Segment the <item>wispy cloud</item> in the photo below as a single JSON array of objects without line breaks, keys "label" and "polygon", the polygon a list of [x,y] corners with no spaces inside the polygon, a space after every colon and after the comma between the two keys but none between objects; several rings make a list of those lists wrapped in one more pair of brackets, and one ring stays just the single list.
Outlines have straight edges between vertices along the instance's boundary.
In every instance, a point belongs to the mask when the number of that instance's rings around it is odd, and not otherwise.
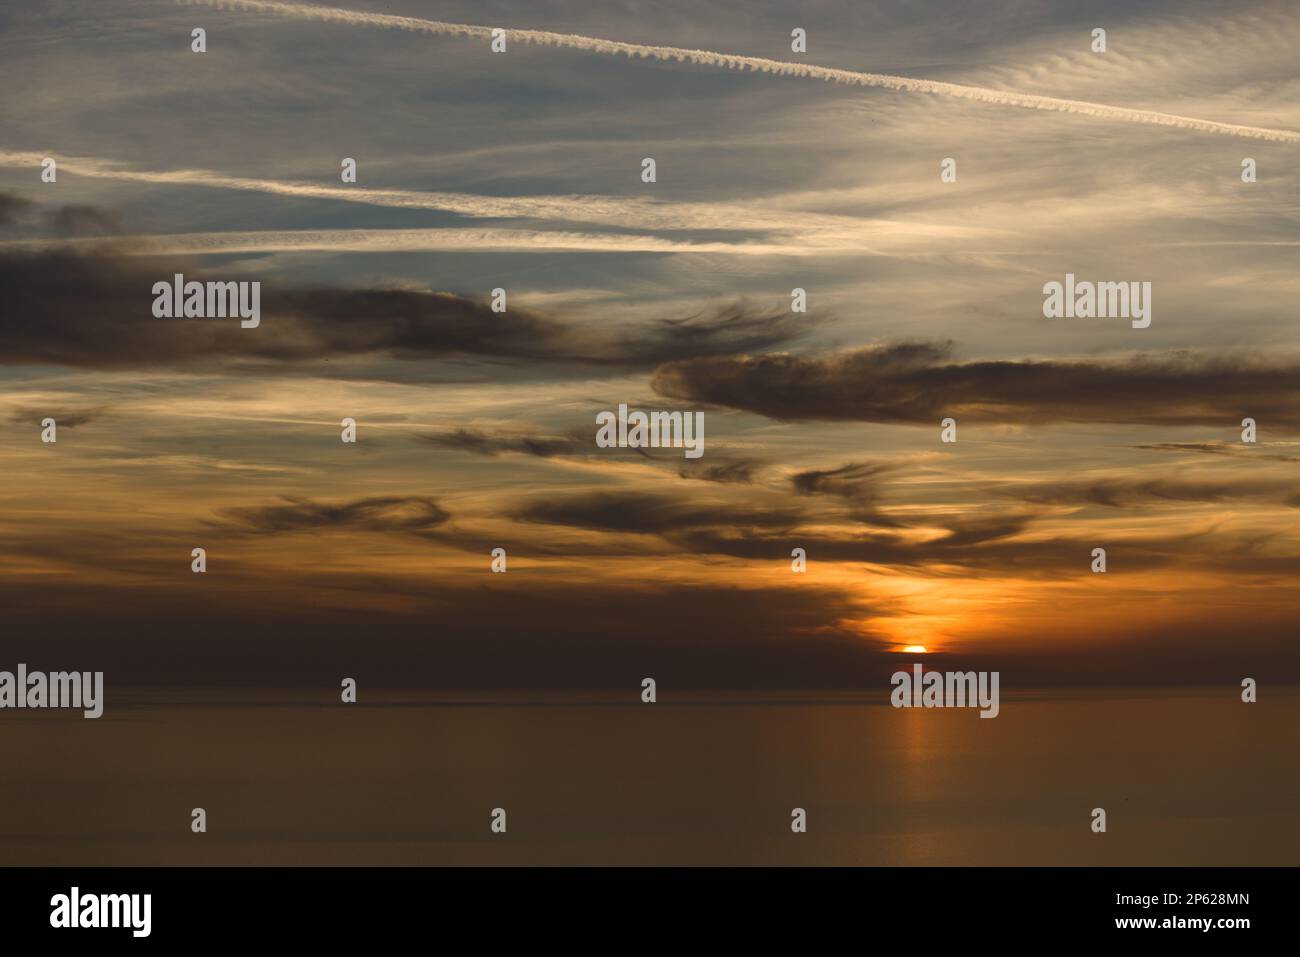
[{"label": "wispy cloud", "polygon": [[[1104,104],[886,74],[863,72],[709,51],[631,43],[546,31],[509,29],[508,38],[531,44],[580,50],[605,55],[621,55],[802,78],[915,93],[928,93],[1004,106],[1071,113],[1104,119],[1125,121],[1279,142],[1300,142],[1300,132],[1218,122],[1179,115],[1113,106]],[[195,0],[210,6],[230,6],[288,17],[489,40],[493,28],[408,17],[269,0]]]},{"label": "wispy cloud", "polygon": [[1288,430],[1300,429],[1300,362],[1245,354],[1196,354],[1180,351],[1133,358],[955,361],[949,344],[912,342],[885,345],[808,357],[785,354],[685,360],[658,369],[652,382],[660,394],[755,412],[781,420],[838,420],[935,424],[945,415],[980,422],[1104,422],[1142,424],[1232,426],[1246,414]]},{"label": "wispy cloud", "polygon": [[[121,236],[119,250],[122,255],[183,255],[332,252],[376,253],[477,251],[545,254],[565,252],[692,254],[752,256],[810,257],[826,255],[828,248],[805,243],[681,241],[650,236],[607,233],[580,233],[550,230],[471,229],[447,228],[439,229],[333,229],[242,231]],[[1,249],[95,248],[95,238],[74,239],[37,239],[0,242]],[[841,251],[869,255],[871,250],[847,245]]]},{"label": "wispy cloud", "polygon": [[[439,211],[477,219],[536,220],[549,223],[585,223],[648,231],[738,231],[782,234],[784,243],[696,243],[620,234],[553,232],[540,237],[535,230],[316,230],[305,233],[277,231],[154,237],[155,243],[168,243],[180,251],[201,251],[207,244],[228,251],[257,251],[274,247],[361,250],[369,248],[442,249],[469,243],[481,248],[527,249],[540,244],[551,248],[577,250],[718,252],[768,249],[771,254],[796,255],[807,245],[856,251],[869,247],[979,239],[1010,234],[977,226],[847,215],[792,209],[778,202],[673,202],[633,196],[575,195],[504,196],[350,186],[233,176],[206,169],[148,170],[94,158],[59,155],[60,171],[90,178],[159,185],[199,187],[333,201],[388,208]],[[46,152],[0,150],[0,167],[38,168]],[[11,194],[0,212],[0,222],[33,203]],[[115,229],[72,230],[74,235],[121,231]]]},{"label": "wispy cloud", "polygon": [[236,528],[266,534],[337,529],[349,529],[376,532],[424,533],[445,523],[451,516],[431,498],[416,496],[385,496],[335,503],[289,499],[282,503],[262,506],[232,508],[227,511]]},{"label": "wispy cloud", "polygon": [[255,331],[209,321],[166,321],[151,317],[152,285],[183,269],[189,279],[203,281],[204,271],[120,252],[141,253],[126,243],[98,242],[81,253],[67,251],[0,255],[0,285],[7,293],[0,301],[0,364],[53,363],[90,368],[209,367],[238,359],[284,367],[337,358],[376,356],[409,359],[459,355],[641,369],[687,356],[733,354],[780,345],[806,332],[811,318],[735,303],[692,316],[658,320],[639,328],[586,323],[517,305],[504,315],[493,312],[486,302],[446,293],[405,289],[267,288],[262,297],[263,324]]}]

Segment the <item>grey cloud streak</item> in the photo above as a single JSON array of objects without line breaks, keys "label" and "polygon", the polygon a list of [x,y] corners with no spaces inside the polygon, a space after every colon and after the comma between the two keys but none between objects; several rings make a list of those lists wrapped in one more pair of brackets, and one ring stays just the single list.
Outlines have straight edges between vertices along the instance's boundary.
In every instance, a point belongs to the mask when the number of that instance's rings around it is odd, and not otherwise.
[{"label": "grey cloud streak", "polygon": [[949,343],[903,342],[812,356],[773,354],[736,357],[701,357],[666,364],[655,372],[652,383],[658,393],[674,399],[701,402],[751,412],[780,420],[854,421],[937,425],[943,416],[978,422],[1100,422],[1157,425],[1210,425],[1229,428],[1248,415],[1273,427],[1300,430],[1300,360],[1269,359],[1245,353],[1233,356],[1170,352],[1151,357],[1078,359],[953,360]]},{"label": "grey cloud streak", "polygon": [[[52,251],[0,254],[0,358],[3,364],[52,364],[92,369],[207,368],[241,361],[290,367],[349,357],[384,357],[409,360],[459,356],[627,369],[646,368],[688,356],[731,354],[779,346],[805,331],[808,322],[738,302],[684,318],[668,318],[631,328],[596,322],[583,323],[513,304],[505,315],[492,312],[487,303],[450,293],[398,289],[282,288],[269,279],[262,284],[262,324],[256,329],[241,329],[237,322],[206,319],[155,319],[152,314],[152,285],[182,272],[187,280],[256,279],[247,275],[226,276],[179,261],[119,256],[108,246],[93,252]],[[74,215],[78,222],[90,222],[84,210]]]}]

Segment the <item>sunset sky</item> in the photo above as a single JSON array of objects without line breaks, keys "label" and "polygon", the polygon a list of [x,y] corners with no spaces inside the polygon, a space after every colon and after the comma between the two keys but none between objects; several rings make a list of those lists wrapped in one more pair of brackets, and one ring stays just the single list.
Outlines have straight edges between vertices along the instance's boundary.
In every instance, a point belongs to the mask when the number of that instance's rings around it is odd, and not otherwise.
[{"label": "sunset sky", "polygon": [[[305,685],[356,672],[387,686],[503,688],[635,687],[644,675],[691,688],[875,688],[921,644],[940,661],[1001,671],[1005,691],[1045,684],[1300,682],[1300,343],[1300,9],[1293,3],[1108,3],[1080,16],[1071,2],[1007,2],[964,16],[940,4],[346,2],[347,10],[733,54],[961,85],[970,94],[863,85],[513,37],[498,55],[483,37],[274,6],[59,0],[0,10],[0,424],[0,599],[6,610],[5,666],[101,668],[117,683]],[[262,324],[153,318],[151,286],[173,277],[261,282]],[[596,447],[596,414],[619,407],[705,411],[705,454]],[[1151,282],[1154,320],[1043,318],[1043,285],[1070,273],[1082,280]],[[1033,105],[1002,93],[1085,101],[1116,110]],[[191,548],[207,549],[208,573],[190,573]],[[940,419],[956,418],[958,442],[940,442]],[[359,423],[355,446],[339,441],[343,417]],[[342,158],[357,159],[358,182],[340,182]],[[207,53],[190,52],[192,28],[207,30]],[[57,419],[58,443],[41,443],[44,417]],[[793,288],[807,289],[808,313],[791,312]],[[507,313],[488,308],[494,287],[508,291]],[[807,30],[808,53],[790,51],[793,28]],[[791,572],[791,549],[807,550],[807,573]],[[1258,442],[1242,443],[1242,418],[1257,420]],[[1096,547],[1107,549],[1107,574],[1089,571]],[[508,552],[507,574],[488,569],[496,547]],[[57,160],[57,182],[41,182],[42,158]],[[940,182],[943,158],[956,159],[957,182]],[[657,182],[641,182],[642,158],[656,159]],[[1093,28],[1107,30],[1107,52],[1090,51]],[[1258,182],[1242,182],[1242,159],[1255,160]]]}]

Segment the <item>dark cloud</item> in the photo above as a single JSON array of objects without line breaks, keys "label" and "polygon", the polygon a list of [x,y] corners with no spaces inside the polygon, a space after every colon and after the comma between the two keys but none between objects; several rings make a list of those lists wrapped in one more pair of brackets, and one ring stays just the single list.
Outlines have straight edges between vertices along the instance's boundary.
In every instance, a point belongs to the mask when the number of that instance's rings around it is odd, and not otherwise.
[{"label": "dark cloud", "polygon": [[1300,362],[1271,361],[1253,356],[1206,356],[1174,352],[1155,357],[1125,359],[953,361],[948,344],[910,342],[809,357],[786,354],[695,358],[666,364],[655,372],[653,386],[660,394],[679,400],[697,401],[758,413],[772,418],[937,424],[943,416],[953,416],[960,421],[1005,422],[1093,421],[1140,424],[1229,426],[1247,414],[1276,428],[1300,429]]},{"label": "dark cloud", "polygon": [[879,476],[898,469],[897,465],[881,463],[849,463],[834,469],[804,471],[793,476],[791,480],[794,490],[801,495],[828,494],[860,502],[874,501],[879,495]]},{"label": "dark cloud", "polygon": [[[613,461],[640,460],[647,463],[680,462],[681,452],[668,449],[651,450],[640,448],[599,448],[594,441],[596,429],[594,424],[590,431],[574,430],[562,435],[538,433],[496,432],[479,429],[463,428],[419,435],[417,440],[440,448],[493,457],[503,454],[517,454],[546,459],[555,458],[576,458]],[[679,477],[723,484],[750,484],[759,463],[748,460],[713,461],[706,466],[697,461],[688,462],[677,470]]]},{"label": "dark cloud", "polygon": [[[745,302],[736,302],[686,318],[660,320],[652,325],[648,341],[634,348],[638,361],[660,363],[701,356],[729,356],[778,346],[801,336],[820,323],[819,318],[810,314],[796,315],[786,310],[758,309]],[[628,344],[635,343],[637,335]],[[664,358],[654,358],[656,353]]]},{"label": "dark cloud", "polygon": [[6,225],[24,220],[30,210],[34,208],[36,204],[31,201],[12,193],[0,192],[0,225]]},{"label": "dark cloud", "polygon": [[761,467],[761,464],[750,460],[735,460],[733,461],[715,462],[707,465],[689,464],[680,469],[678,474],[682,478],[724,484],[752,484],[755,470]]},{"label": "dark cloud", "polygon": [[1037,516],[1026,512],[1009,512],[992,511],[987,513],[975,512],[948,517],[945,523],[946,533],[941,537],[928,544],[944,549],[982,544],[1012,537],[1023,533]]},{"label": "dark cloud", "polygon": [[[935,575],[980,573],[1045,578],[1087,573],[1091,549],[1100,543],[1107,547],[1114,565],[1147,571],[1171,565],[1194,565],[1260,573],[1300,571],[1300,556],[1270,554],[1265,540],[1253,541],[1226,536],[1211,548],[1205,544],[1206,528],[1176,534],[1112,537],[1096,542],[1095,537],[1046,539],[1027,536],[1041,513],[1031,509],[992,509],[910,516],[904,521],[876,523],[885,527],[862,530],[863,516],[851,512],[853,523],[837,528],[822,515],[789,507],[718,505],[660,494],[621,491],[563,496],[557,499],[532,501],[515,508],[510,517],[518,521],[610,533],[633,533],[653,537],[640,554],[680,553],[763,561],[783,560],[796,545],[818,561],[860,563],[903,567]],[[562,545],[550,540],[533,542],[521,531],[516,544],[541,554],[630,554],[625,542],[585,542]]]},{"label": "dark cloud", "polygon": [[1107,549],[1109,570],[1149,572],[1172,568],[1211,570],[1232,575],[1300,576],[1300,554],[1276,551],[1281,534],[1263,534],[1254,536],[1216,535],[1211,527],[1175,534],[1126,535],[1083,533],[1076,537],[1035,538],[1021,535],[1033,524],[1029,515],[994,515],[954,520],[943,534],[926,540],[885,532],[828,531],[820,529],[772,533],[762,529],[691,528],[665,536],[677,549],[695,554],[759,561],[787,561],[793,546],[805,547],[810,562],[862,563],[916,571],[937,578],[953,575],[983,577],[994,581],[1008,576],[1045,581],[1088,577],[1091,549],[1100,545]]},{"label": "dark cloud", "polygon": [[[688,529],[671,536],[675,546],[696,554],[769,561],[787,561],[793,546],[805,548],[809,561],[871,564],[922,571],[935,576],[982,573],[997,577],[1009,574],[1027,578],[1057,579],[1064,574],[1086,574],[1091,543],[1068,539],[1020,540],[1012,538],[1027,528],[1024,518],[1012,517],[960,523],[935,539],[921,541],[891,533],[878,532],[860,533],[798,530],[780,535],[743,533],[724,528]],[[1130,567],[1150,570],[1168,565],[1176,559],[1178,543],[1166,541],[1114,540],[1105,543]]]},{"label": "dark cloud", "polygon": [[[946,564],[995,565],[1023,549],[1040,558],[1047,552],[1060,559],[1065,543],[1012,544],[1001,541],[1026,532],[1036,516],[1034,512],[994,510],[936,517],[925,523],[942,531],[928,540],[891,531],[863,533],[851,528],[841,533],[801,530],[806,525],[824,525],[820,517],[793,507],[719,505],[652,493],[620,491],[575,495],[526,503],[513,511],[511,517],[519,521],[572,527],[594,531],[653,535],[685,552],[757,559],[787,555],[793,546],[816,545],[823,560],[923,566]],[[1001,555],[979,551],[993,544],[1004,546]]]},{"label": "dark cloud", "polygon": [[634,331],[601,324],[579,325],[542,312],[513,306],[507,314],[493,313],[486,303],[446,293],[428,293],[399,290],[355,290],[321,289],[278,292],[269,289],[264,312],[270,319],[310,321],[312,328],[325,331],[331,337],[326,347],[348,354],[381,353],[409,359],[452,354],[613,366],[648,367],[686,356],[721,356],[785,342],[804,330],[779,311],[755,313],[737,305],[682,320],[658,320]]},{"label": "dark cloud", "polygon": [[788,528],[797,525],[801,519],[800,511],[792,508],[751,508],[700,503],[678,499],[665,495],[635,492],[599,492],[565,497],[556,500],[530,502],[516,509],[511,517],[521,521],[569,526],[601,531],[658,534],[673,533],[690,528],[711,526]]},{"label": "dark cloud", "polygon": [[45,408],[26,407],[13,410],[10,415],[10,421],[17,424],[29,424],[36,426],[46,417],[54,418],[59,429],[71,429],[86,424],[103,414],[103,408],[75,409],[61,409],[56,406],[43,407]]},{"label": "dark cloud", "polygon": [[1186,479],[1172,476],[1146,479],[1126,478],[1107,478],[1084,481],[1065,480],[1017,486],[1002,493],[1031,503],[1071,505],[1097,505],[1111,507],[1134,507],[1163,502],[1172,503],[1201,503],[1240,499],[1256,499],[1295,505],[1297,486],[1295,479],[1238,477],[1217,479]]},{"label": "dark cloud", "polygon": [[1300,461],[1300,457],[1291,455],[1268,452],[1266,444],[1226,443],[1152,443],[1135,446],[1142,450],[1164,451],[1181,453],[1185,452],[1220,455],[1244,455],[1276,461],[1293,462]]},{"label": "dark cloud", "polygon": [[[581,323],[516,305],[504,314],[493,313],[487,303],[451,294],[395,289],[288,289],[267,278],[261,284],[261,326],[243,330],[237,320],[157,319],[152,314],[153,284],[183,272],[186,281],[253,280],[257,276],[212,274],[178,261],[126,255],[123,247],[105,242],[87,246],[0,255],[0,362],[45,363],[94,368],[204,367],[236,361],[284,366],[357,356],[414,359],[458,356],[590,366],[646,368],[690,356],[717,356],[778,346],[806,330],[806,325],[781,312],[760,312],[740,304],[684,319],[664,319],[632,328],[606,322]],[[68,216],[83,229],[94,217],[83,209]]]},{"label": "dark cloud", "polygon": [[13,193],[0,193],[0,225],[22,222],[34,222],[38,218],[35,214],[40,211],[39,217],[55,234],[68,237],[106,237],[123,232],[121,219],[118,213],[95,206],[70,204],[62,206],[49,207]]},{"label": "dark cloud", "polygon": [[594,446],[594,426],[591,434],[572,433],[562,436],[503,434],[490,433],[483,430],[464,428],[420,435],[419,439],[437,447],[487,456],[494,456],[504,453],[513,453],[545,458],[590,454]]},{"label": "dark cloud", "polygon": [[833,469],[805,471],[794,475],[791,480],[795,492],[801,495],[826,495],[844,499],[853,505],[851,514],[854,521],[884,528],[903,528],[923,524],[935,524],[933,517],[914,512],[906,516],[891,515],[878,507],[881,490],[881,480],[884,475],[900,470],[902,466],[895,463],[850,463]]},{"label": "dark cloud", "polygon": [[347,529],[363,531],[413,533],[427,532],[446,522],[451,516],[432,499],[418,496],[388,496],[367,498],[336,504],[321,503],[303,499],[286,498],[283,503],[263,506],[230,508],[226,512],[235,528],[250,532],[275,533],[335,529]]},{"label": "dark cloud", "polygon": [[55,230],[62,235],[76,237],[101,237],[114,235],[122,232],[122,222],[117,214],[97,207],[85,205],[69,205],[61,207],[50,216],[51,223]]},{"label": "dark cloud", "polygon": [[[575,430],[563,435],[496,433],[479,429],[462,428],[417,436],[417,440],[440,448],[493,457],[503,454],[518,454],[545,459],[567,458],[624,463],[630,460],[656,465],[680,460],[680,454],[673,450],[650,450],[638,448],[599,448],[594,443],[594,429],[590,432]],[[755,471],[762,467],[761,463],[748,459],[720,460],[715,458],[708,465],[694,459],[678,467],[677,474],[680,478],[721,484],[752,485]]]}]

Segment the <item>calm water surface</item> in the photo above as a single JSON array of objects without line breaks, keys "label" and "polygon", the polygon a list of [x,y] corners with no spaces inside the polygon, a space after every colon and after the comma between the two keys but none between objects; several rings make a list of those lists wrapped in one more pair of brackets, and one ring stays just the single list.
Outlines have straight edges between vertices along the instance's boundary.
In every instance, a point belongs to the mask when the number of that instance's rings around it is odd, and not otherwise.
[{"label": "calm water surface", "polygon": [[[301,692],[141,693],[110,696],[104,718],[92,722],[67,713],[6,711],[0,717],[0,864],[914,864],[1179,865],[1300,864],[1300,691],[1264,689],[1259,704],[1244,705],[1230,688],[1186,691],[1049,692],[1003,697],[1000,717],[980,720],[976,711],[899,710],[838,695],[747,697],[698,693],[648,706],[604,696],[428,695],[370,692],[355,707]],[[492,835],[488,816],[495,807],[507,809],[508,834]],[[1095,835],[1088,826],[1094,806],[1107,809],[1109,832]],[[209,833],[190,833],[190,809],[207,809]],[[790,833],[793,807],[808,810],[808,834]]]}]

